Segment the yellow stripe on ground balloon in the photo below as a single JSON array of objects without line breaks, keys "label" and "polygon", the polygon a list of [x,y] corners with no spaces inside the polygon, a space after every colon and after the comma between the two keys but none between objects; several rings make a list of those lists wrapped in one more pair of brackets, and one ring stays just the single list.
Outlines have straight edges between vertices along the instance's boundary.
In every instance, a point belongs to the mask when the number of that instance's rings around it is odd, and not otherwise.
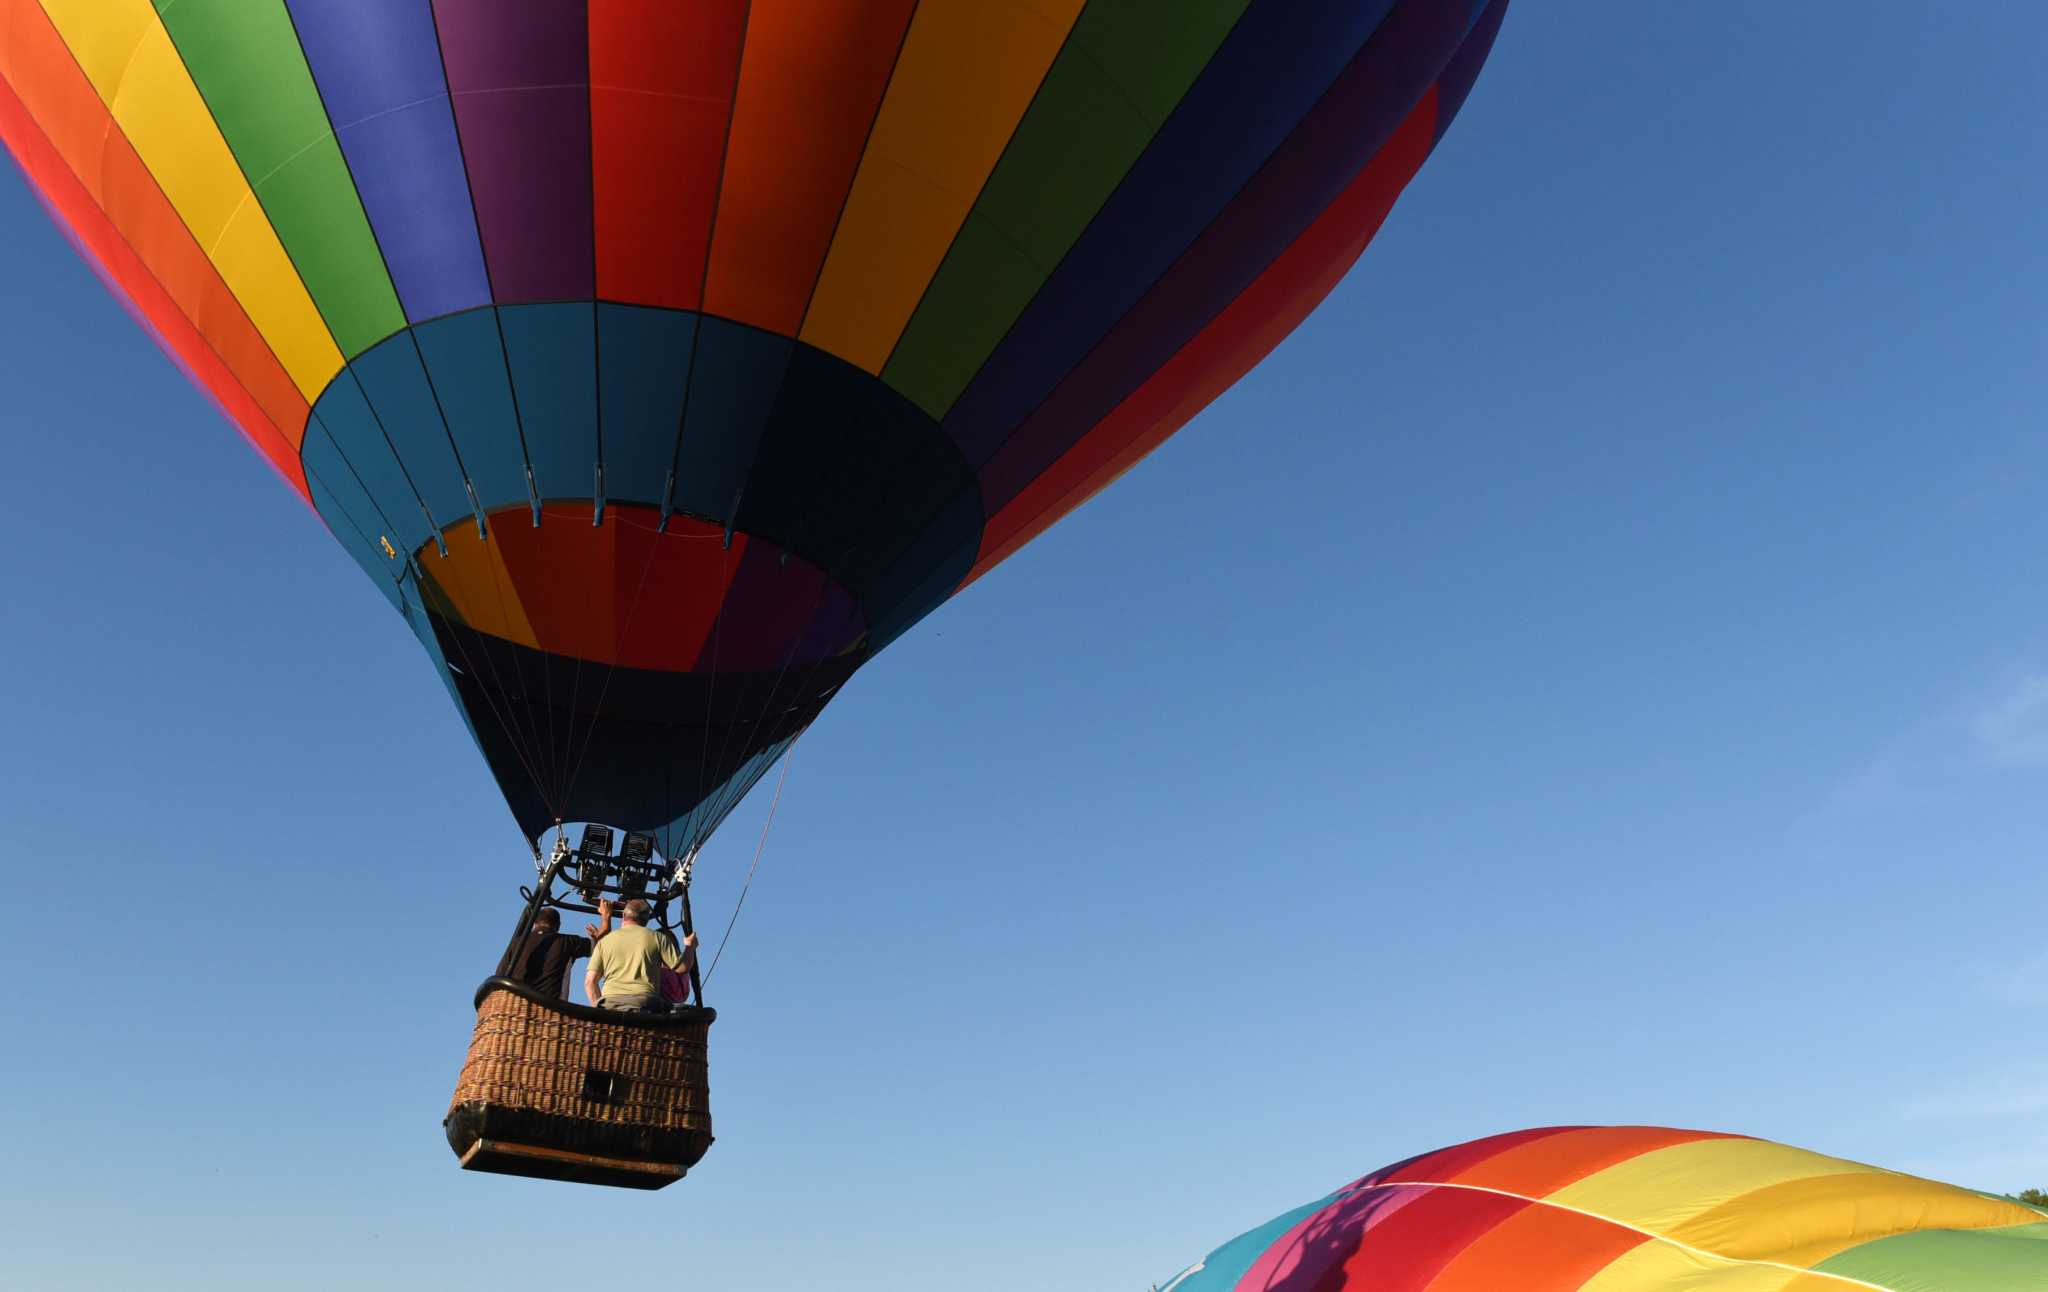
[{"label": "yellow stripe on ground balloon", "polygon": [[1788,1182],[1752,1192],[1698,1216],[1669,1232],[1672,1239],[1725,1255],[1763,1259],[1804,1267],[1816,1265],[1837,1253],[1887,1234],[1924,1229],[1988,1229],[2039,1222],[2040,1216],[2026,1208],[1928,1180],[1865,1170]]},{"label": "yellow stripe on ground balloon", "polygon": [[1629,1250],[1582,1285],[1577,1292],[1855,1292],[1864,1285],[1848,1280],[1770,1266],[1717,1258],[1654,1239]]},{"label": "yellow stripe on ground balloon", "polygon": [[872,374],[880,371],[1082,8],[1081,0],[927,0],[916,10],[800,333],[801,340],[839,356]]},{"label": "yellow stripe on ground balloon", "polygon": [[43,8],[150,172],[305,397],[314,401],[343,362],[338,348],[148,0],[40,0]]},{"label": "yellow stripe on ground balloon", "polygon": [[1578,1209],[1657,1234],[1669,1234],[1688,1221],[1754,1191],[1795,1180],[1857,1172],[1872,1173],[1872,1168],[1764,1141],[1747,1139],[1716,1139],[1680,1144],[1650,1152],[1601,1170],[1549,1196],[1548,1201]]}]

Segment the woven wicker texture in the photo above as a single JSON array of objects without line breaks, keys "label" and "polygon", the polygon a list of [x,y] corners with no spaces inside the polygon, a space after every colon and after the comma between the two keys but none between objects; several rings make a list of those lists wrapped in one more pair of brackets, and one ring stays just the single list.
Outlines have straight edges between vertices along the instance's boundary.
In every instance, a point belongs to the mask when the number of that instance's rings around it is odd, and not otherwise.
[{"label": "woven wicker texture", "polygon": [[[590,1021],[555,1012],[510,991],[493,991],[480,1002],[474,1036],[451,1103],[451,1109],[468,1102],[580,1118],[603,1123],[660,1130],[688,1130],[710,1135],[707,1051],[708,1020],[650,1028]],[[602,1102],[584,1098],[587,1072],[613,1074],[612,1098]]]}]

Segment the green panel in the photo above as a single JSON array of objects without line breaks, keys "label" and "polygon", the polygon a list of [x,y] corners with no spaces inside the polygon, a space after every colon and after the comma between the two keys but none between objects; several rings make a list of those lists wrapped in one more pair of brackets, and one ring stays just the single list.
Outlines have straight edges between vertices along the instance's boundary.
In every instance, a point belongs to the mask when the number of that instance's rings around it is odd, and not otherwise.
[{"label": "green panel", "polygon": [[351,358],[405,325],[402,310],[282,0],[156,0],[162,21],[344,356]]},{"label": "green panel", "polygon": [[944,414],[1116,187],[1246,8],[1249,0],[1136,0],[1120,5],[1089,4],[1054,63],[881,374],[885,380],[937,418]]},{"label": "green panel", "polygon": [[1932,1230],[1895,1235],[1852,1248],[1813,1266],[1816,1272],[1841,1275],[1903,1292],[2020,1292],[2024,1289],[2048,1289],[2048,1223],[1978,1231]]}]

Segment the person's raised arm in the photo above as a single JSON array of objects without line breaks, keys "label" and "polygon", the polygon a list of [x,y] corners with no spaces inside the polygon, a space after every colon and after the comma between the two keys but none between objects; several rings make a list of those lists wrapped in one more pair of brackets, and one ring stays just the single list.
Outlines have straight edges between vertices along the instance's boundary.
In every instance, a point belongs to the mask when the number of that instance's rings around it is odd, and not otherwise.
[{"label": "person's raised arm", "polygon": [[602,920],[601,924],[586,924],[586,933],[593,945],[611,931],[613,915],[613,903],[607,898],[599,901],[598,910]]}]

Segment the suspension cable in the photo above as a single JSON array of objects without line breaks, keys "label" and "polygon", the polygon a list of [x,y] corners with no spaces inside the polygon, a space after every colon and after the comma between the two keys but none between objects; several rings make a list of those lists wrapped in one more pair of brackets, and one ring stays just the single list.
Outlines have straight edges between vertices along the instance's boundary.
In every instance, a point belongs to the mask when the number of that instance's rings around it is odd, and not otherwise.
[{"label": "suspension cable", "polygon": [[704,977],[707,982],[715,971],[749,891],[763,853],[791,766],[797,743],[801,738],[800,734],[784,755],[783,765],[757,847],[748,872],[728,923]]}]

